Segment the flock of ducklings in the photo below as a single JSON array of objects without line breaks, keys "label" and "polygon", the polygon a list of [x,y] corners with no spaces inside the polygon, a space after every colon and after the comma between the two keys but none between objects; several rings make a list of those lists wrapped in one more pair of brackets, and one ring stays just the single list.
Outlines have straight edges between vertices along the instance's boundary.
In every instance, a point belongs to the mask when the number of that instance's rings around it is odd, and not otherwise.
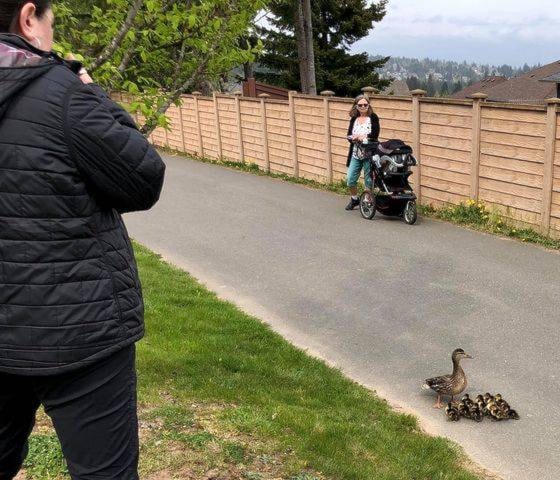
[{"label": "flock of ducklings", "polygon": [[492,395],[488,392],[483,395],[477,395],[473,401],[468,394],[464,395],[460,402],[449,402],[445,410],[446,417],[452,421],[459,421],[461,417],[467,418],[479,422],[483,420],[484,416],[488,416],[494,420],[500,421],[510,419],[518,420],[520,418],[518,414],[503,398],[500,394]]}]

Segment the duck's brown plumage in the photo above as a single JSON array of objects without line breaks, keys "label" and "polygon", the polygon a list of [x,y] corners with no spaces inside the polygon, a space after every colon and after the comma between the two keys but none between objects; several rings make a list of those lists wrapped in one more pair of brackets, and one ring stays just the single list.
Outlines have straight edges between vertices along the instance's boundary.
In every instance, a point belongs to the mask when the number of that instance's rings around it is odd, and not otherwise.
[{"label": "duck's brown plumage", "polygon": [[448,395],[452,397],[458,395],[466,389],[467,385],[467,379],[465,373],[460,365],[461,358],[472,358],[461,349],[457,349],[452,353],[453,371],[450,375],[439,376],[427,379],[423,387],[431,389],[438,393],[438,400],[435,406],[439,406],[440,395]]}]

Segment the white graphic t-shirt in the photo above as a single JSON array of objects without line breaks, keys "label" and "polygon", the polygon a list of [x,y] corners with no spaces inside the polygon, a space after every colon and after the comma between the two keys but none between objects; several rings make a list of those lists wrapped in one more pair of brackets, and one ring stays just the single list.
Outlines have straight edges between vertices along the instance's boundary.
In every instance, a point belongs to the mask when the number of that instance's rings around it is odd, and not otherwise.
[{"label": "white graphic t-shirt", "polygon": [[[366,122],[360,123],[358,117],[355,121],[352,132],[353,135],[369,135],[371,132],[371,121],[370,117],[367,117]],[[354,144],[353,151],[353,156],[359,159],[364,159],[364,154],[362,149],[357,146],[359,145]]]}]

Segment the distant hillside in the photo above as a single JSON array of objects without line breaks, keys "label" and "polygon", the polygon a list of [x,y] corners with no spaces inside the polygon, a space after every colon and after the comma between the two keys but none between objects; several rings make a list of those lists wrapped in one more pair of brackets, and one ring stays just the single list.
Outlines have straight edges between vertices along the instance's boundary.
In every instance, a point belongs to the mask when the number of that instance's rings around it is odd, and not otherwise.
[{"label": "distant hillside", "polygon": [[[392,57],[379,72],[382,77],[404,80],[408,83],[410,89],[421,88],[427,90],[429,96],[446,96],[488,76],[503,76],[509,78],[525,73],[530,70],[540,67],[540,64],[532,66],[526,64],[520,68],[513,67],[505,64],[500,66],[471,63],[429,59],[418,59],[403,57]],[[383,56],[373,56],[374,60]]]}]

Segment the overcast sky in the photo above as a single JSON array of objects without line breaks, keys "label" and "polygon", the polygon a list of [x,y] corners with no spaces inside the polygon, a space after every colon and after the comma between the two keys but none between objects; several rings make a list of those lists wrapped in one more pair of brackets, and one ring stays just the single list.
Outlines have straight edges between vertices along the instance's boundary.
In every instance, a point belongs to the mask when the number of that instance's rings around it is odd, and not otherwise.
[{"label": "overcast sky", "polygon": [[560,59],[560,0],[389,0],[386,16],[369,35],[352,46],[352,51],[386,55],[419,58],[427,57],[460,61],[464,60],[498,65],[505,64],[515,65],[547,63]]}]

